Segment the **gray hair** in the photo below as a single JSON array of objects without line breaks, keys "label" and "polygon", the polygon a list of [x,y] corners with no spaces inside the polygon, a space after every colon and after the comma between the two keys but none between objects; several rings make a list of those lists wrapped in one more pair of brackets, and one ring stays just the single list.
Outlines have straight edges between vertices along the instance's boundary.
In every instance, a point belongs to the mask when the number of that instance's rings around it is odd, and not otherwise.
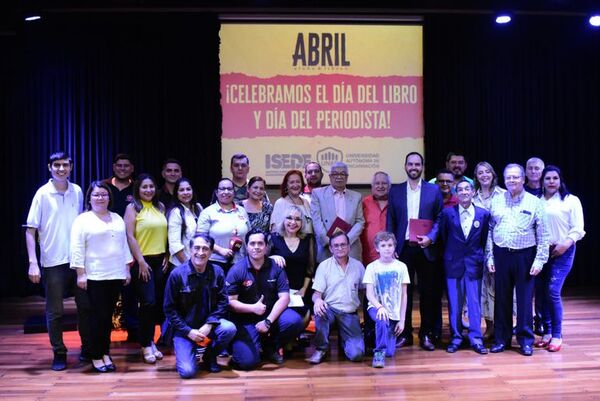
[{"label": "gray hair", "polygon": [[525,172],[524,167],[517,163],[510,163],[505,167],[503,172],[503,176],[505,176],[506,172],[507,169],[512,168],[519,168],[521,172],[521,177],[525,177]]}]

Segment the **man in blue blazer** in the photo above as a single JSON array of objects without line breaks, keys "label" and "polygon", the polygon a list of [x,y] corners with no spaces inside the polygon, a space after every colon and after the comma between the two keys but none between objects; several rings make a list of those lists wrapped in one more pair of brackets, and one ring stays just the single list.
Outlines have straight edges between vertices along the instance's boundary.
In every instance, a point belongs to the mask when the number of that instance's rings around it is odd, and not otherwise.
[{"label": "man in blue blazer", "polygon": [[[397,347],[412,345],[412,297],[413,285],[416,272],[420,299],[421,326],[419,332],[420,345],[424,350],[433,351],[441,335],[442,317],[441,297],[442,293],[443,277],[442,271],[435,262],[436,256],[436,250],[434,244],[438,230],[437,220],[443,207],[443,199],[442,194],[437,185],[428,183],[421,178],[423,170],[423,157],[417,152],[411,152],[406,157],[404,166],[407,176],[407,182],[393,185],[388,195],[387,231],[393,232],[398,240],[396,249],[399,259],[407,265],[410,277],[407,294],[408,299],[404,330],[398,338]],[[433,226],[429,234],[418,237],[418,243],[409,243],[408,223],[409,219],[432,219]]]},{"label": "man in blue blazer", "polygon": [[350,256],[360,261],[362,250],[359,238],[364,226],[364,218],[362,206],[362,198],[360,193],[346,188],[348,177],[348,166],[342,162],[335,162],[332,166],[329,174],[331,185],[313,189],[311,203],[311,215],[316,243],[318,263],[332,256],[329,247],[329,239],[327,233],[338,216],[351,226],[346,233],[350,241]]},{"label": "man in blue blazer", "polygon": [[488,211],[472,204],[474,193],[473,185],[464,178],[457,183],[456,191],[460,204],[442,210],[439,226],[439,232],[444,247],[443,260],[447,286],[449,319],[451,335],[451,341],[446,350],[449,354],[457,351],[462,341],[462,309],[466,296],[469,318],[469,341],[472,349],[479,354],[487,354],[488,350],[483,345],[481,329],[481,312],[480,308],[481,286],[485,257],[485,249],[489,228],[490,215]]}]

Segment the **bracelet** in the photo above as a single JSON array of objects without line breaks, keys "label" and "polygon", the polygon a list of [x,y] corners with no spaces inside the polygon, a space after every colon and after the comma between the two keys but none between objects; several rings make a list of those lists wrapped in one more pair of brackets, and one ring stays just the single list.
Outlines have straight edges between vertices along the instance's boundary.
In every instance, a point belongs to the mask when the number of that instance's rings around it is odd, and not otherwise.
[{"label": "bracelet", "polygon": [[265,326],[266,324],[267,329],[270,329],[272,322],[267,318],[265,318],[264,320]]}]

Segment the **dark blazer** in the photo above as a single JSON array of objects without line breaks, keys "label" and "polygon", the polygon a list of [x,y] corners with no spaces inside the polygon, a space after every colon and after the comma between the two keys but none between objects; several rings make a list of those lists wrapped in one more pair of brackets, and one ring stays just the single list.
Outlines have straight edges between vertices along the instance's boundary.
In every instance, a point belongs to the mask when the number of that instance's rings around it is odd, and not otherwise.
[{"label": "dark blazer", "polygon": [[[408,223],[407,200],[407,182],[392,185],[389,193],[387,219],[387,231],[394,233],[397,239],[397,244],[396,251],[400,256],[405,240],[405,236]],[[419,218],[433,220],[434,223],[431,231],[427,236],[435,242],[424,250],[424,254],[428,260],[433,261],[436,259],[436,253],[435,244],[438,233],[438,221],[439,215],[443,207],[443,196],[438,186],[422,180],[419,209]]]},{"label": "dark blazer", "polygon": [[485,249],[489,228],[490,213],[485,209],[475,206],[475,216],[468,237],[464,236],[461,225],[458,205],[442,210],[439,226],[439,231],[444,248],[443,256],[445,273],[447,278],[462,278],[465,274],[472,279],[482,279],[485,256]]}]

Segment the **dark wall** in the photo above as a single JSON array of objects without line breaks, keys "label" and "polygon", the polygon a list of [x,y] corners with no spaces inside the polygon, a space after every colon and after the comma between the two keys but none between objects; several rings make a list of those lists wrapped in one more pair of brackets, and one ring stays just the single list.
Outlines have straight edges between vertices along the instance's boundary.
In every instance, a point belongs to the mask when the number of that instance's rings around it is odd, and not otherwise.
[{"label": "dark wall", "polygon": [[184,174],[192,180],[203,204],[207,203],[220,171],[220,135],[221,123],[218,50],[219,46],[219,23],[215,15],[184,15],[126,14],[84,17],[80,16],[58,16],[26,26],[14,37],[1,37],[3,58],[0,82],[1,121],[0,131],[5,139],[4,166],[11,166],[9,176],[11,190],[6,198],[3,250],[6,258],[2,268],[4,279],[0,281],[0,295],[16,295],[30,292],[33,288],[27,282],[27,257],[21,225],[25,222],[30,202],[37,188],[49,179],[47,159],[52,150],[63,149],[71,154],[75,162],[72,180],[85,190],[91,180],[108,177],[112,174],[112,157],[119,152],[129,153],[135,158],[136,173],[148,172],[160,179],[161,161],[170,156],[182,161]]},{"label": "dark wall", "polygon": [[[29,294],[37,289],[26,282],[27,259],[22,226],[34,191],[49,178],[45,162],[50,152],[62,147],[76,159],[72,180],[84,188],[93,179],[110,176],[112,156],[119,151],[133,154],[137,170],[159,175],[161,161],[168,156],[182,160],[185,175],[192,179],[204,205],[221,172],[220,157],[221,113],[219,103],[218,18],[210,14],[133,14],[109,14],[58,16],[25,26],[16,36],[0,37],[0,50],[4,61],[0,63],[0,130],[3,140],[2,162],[8,181],[3,210],[3,261],[0,296]],[[521,17],[510,26],[501,29],[491,24],[490,17],[466,17],[453,16],[427,16],[424,23],[425,141],[427,171],[432,172],[443,165],[445,154],[452,149],[463,149],[470,164],[469,175],[478,160],[490,161],[499,173],[507,162],[523,162],[533,154],[562,167],[571,190],[583,200],[588,235],[579,245],[575,268],[568,281],[572,285],[599,285],[600,273],[595,269],[592,251],[597,237],[592,228],[597,226],[598,217],[593,205],[598,191],[589,183],[594,176],[600,106],[600,32],[588,29],[584,21],[575,18]]]},{"label": "dark wall", "polygon": [[578,245],[575,266],[566,284],[579,285],[599,285],[600,274],[595,267],[593,249],[598,243],[597,227],[600,219],[593,200],[599,197],[598,187],[593,183],[599,151],[600,111],[600,30],[591,28],[582,17],[534,17],[518,16],[509,27],[492,24],[490,17],[431,16],[425,19],[424,40],[424,98],[426,167],[431,174],[441,167],[449,150],[460,149],[465,152],[469,163],[468,174],[472,178],[474,165],[483,160],[490,162],[501,177],[504,165],[514,162],[524,165],[528,157],[537,156],[547,163],[559,166],[572,193],[580,197],[584,210],[587,235]]}]

